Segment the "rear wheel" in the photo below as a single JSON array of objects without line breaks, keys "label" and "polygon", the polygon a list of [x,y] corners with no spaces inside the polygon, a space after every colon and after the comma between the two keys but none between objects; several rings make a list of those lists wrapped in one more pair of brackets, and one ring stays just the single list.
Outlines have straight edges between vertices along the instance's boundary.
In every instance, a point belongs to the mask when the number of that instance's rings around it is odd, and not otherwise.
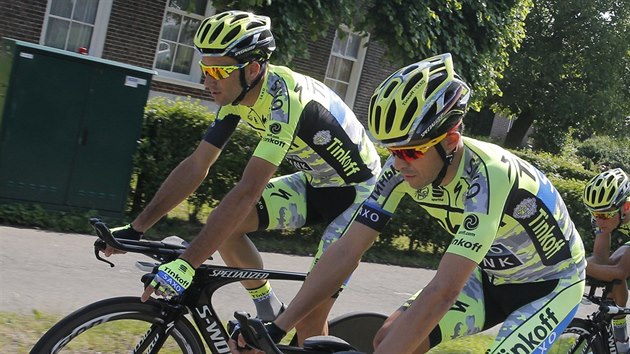
[{"label": "rear wheel", "polygon": [[[56,324],[36,343],[31,352],[39,354],[47,353],[84,353],[88,352],[109,353],[120,353],[135,350],[139,353],[145,353],[152,344],[146,338],[152,325],[162,323],[164,318],[162,307],[159,302],[151,300],[144,303],[134,297],[122,297],[100,301],[80,309],[69,315]],[[159,353],[179,353],[194,354],[205,353],[203,346],[192,324],[185,317],[181,316],[176,321]]]},{"label": "rear wheel", "polygon": [[572,320],[568,327],[564,331],[558,340],[554,344],[550,353],[554,353],[589,354],[601,354],[608,353],[607,346],[599,333],[593,333],[594,329],[592,321],[577,318]]},{"label": "rear wheel", "polygon": [[354,313],[344,314],[329,321],[329,335],[335,336],[343,339],[349,343],[358,350],[364,353],[369,354],[374,353],[373,340],[376,334],[388,316],[379,313],[365,312],[352,312]]}]

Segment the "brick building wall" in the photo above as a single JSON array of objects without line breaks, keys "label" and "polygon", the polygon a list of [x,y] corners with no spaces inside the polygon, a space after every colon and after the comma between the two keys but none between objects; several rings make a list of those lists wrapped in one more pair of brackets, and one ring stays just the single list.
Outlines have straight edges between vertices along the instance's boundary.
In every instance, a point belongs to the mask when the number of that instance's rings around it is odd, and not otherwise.
[{"label": "brick building wall", "polygon": [[6,0],[0,0],[0,37],[6,37],[33,43],[39,43],[39,39],[41,35],[47,3],[47,0],[24,0],[20,1]]}]

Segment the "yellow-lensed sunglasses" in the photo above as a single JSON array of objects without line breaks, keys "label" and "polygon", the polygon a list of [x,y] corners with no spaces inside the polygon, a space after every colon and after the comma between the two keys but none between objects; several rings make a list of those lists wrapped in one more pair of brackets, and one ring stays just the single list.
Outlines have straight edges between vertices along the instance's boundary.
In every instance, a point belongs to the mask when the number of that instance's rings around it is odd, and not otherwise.
[{"label": "yellow-lensed sunglasses", "polygon": [[216,80],[220,80],[228,78],[234,71],[241,69],[247,66],[249,62],[241,64],[231,65],[206,65],[199,61],[199,63],[202,73]]},{"label": "yellow-lensed sunglasses", "polygon": [[605,211],[591,211],[591,214],[594,218],[599,219],[603,219],[605,220],[613,218],[618,212],[619,214],[620,209],[615,209],[617,210]]}]

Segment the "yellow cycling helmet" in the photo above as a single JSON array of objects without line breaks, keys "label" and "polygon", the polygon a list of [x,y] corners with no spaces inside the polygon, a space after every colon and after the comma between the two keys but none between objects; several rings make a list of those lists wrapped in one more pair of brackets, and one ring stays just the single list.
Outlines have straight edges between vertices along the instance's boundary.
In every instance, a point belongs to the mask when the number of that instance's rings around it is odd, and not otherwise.
[{"label": "yellow cycling helmet", "polygon": [[588,209],[592,211],[597,211],[620,207],[630,196],[630,182],[626,173],[620,168],[616,168],[604,172],[592,178],[587,184],[584,190],[583,196],[583,200]]},{"label": "yellow cycling helmet", "polygon": [[371,98],[368,113],[368,127],[372,138],[387,147],[401,147],[418,145],[420,141],[438,136],[457,124],[465,115],[470,95],[470,88],[454,71],[451,53],[447,53],[432,57],[399,69],[378,86]]},{"label": "yellow cycling helmet", "polygon": [[230,56],[241,62],[246,62],[254,60],[263,61],[268,60],[275,49],[275,41],[270,29],[271,21],[269,17],[256,15],[249,12],[239,11],[228,11],[214,15],[203,20],[194,37],[194,45],[203,56]]}]

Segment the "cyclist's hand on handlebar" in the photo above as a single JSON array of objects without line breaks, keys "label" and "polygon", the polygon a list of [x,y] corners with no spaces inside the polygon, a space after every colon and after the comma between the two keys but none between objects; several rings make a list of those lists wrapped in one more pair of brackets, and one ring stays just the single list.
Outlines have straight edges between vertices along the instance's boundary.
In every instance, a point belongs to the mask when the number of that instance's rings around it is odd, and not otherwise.
[{"label": "cyclist's hand on handlebar", "polygon": [[[127,225],[111,229],[112,236],[116,238],[122,239],[133,240],[140,240],[144,234],[141,232],[139,232],[134,229],[131,224],[127,224]],[[114,254],[122,254],[126,252],[122,251],[107,245],[105,250],[103,252],[106,257],[108,257]]]},{"label": "cyclist's hand on handlebar", "polygon": [[195,269],[186,261],[180,258],[175,260],[161,265],[157,268],[157,273],[153,278],[149,286],[147,286],[141,297],[142,302],[147,301],[153,292],[162,296],[169,296],[182,295],[183,293],[190,285],[195,274]]},{"label": "cyclist's hand on handlebar", "polygon": [[245,341],[242,336],[240,336],[238,342],[233,339],[228,340],[228,344],[232,354],[265,354],[265,352],[254,348],[248,347],[246,345]]}]

